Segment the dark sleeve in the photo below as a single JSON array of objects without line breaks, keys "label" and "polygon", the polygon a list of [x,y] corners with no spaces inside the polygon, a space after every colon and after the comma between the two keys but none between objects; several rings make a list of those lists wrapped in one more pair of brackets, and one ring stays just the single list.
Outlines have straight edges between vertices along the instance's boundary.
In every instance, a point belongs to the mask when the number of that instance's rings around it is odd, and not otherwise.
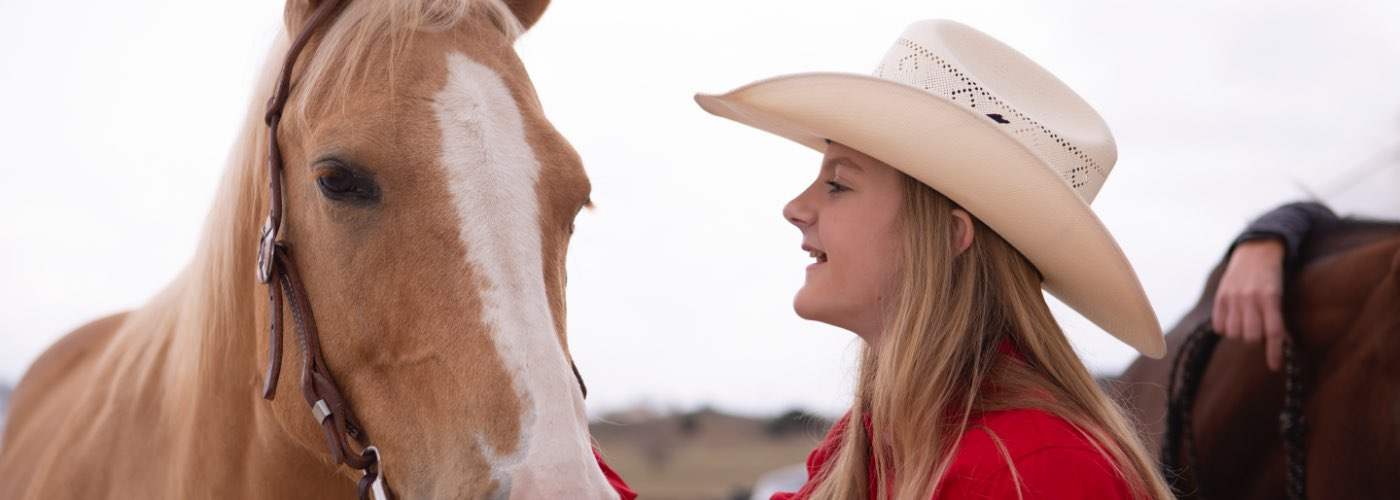
[{"label": "dark sleeve", "polygon": [[1321,202],[1295,202],[1280,206],[1262,215],[1249,224],[1243,232],[1232,243],[1227,256],[1241,243],[1252,240],[1267,238],[1276,238],[1284,244],[1286,252],[1285,267],[1291,269],[1296,267],[1295,262],[1303,243],[1311,229],[1320,225],[1336,221],[1339,217]]}]

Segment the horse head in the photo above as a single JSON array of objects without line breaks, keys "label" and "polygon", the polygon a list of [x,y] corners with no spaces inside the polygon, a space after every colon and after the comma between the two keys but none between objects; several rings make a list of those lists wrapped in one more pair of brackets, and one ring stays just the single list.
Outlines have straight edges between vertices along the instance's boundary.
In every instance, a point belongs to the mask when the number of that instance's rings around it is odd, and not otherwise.
[{"label": "horse head", "polygon": [[[277,138],[283,164],[281,242],[294,257],[319,335],[323,357],[361,427],[380,452],[384,471],[395,492],[407,497],[584,498],[613,496],[592,455],[580,381],[573,370],[565,333],[565,258],[575,216],[589,204],[589,180],[576,153],[545,117],[533,87],[512,46],[515,39],[541,16],[547,0],[404,1],[351,1],[312,40],[295,64]],[[327,443],[305,403],[294,396],[274,398],[272,416],[287,438],[309,452],[325,457]],[[285,9],[286,32],[295,37],[320,5],[314,0],[290,0]],[[299,374],[304,360],[290,347],[285,372]],[[258,215],[265,213],[272,192],[258,186]],[[260,326],[270,322],[273,307],[257,308]],[[257,350],[267,352],[269,339],[261,339]],[[267,186],[264,175],[253,185]],[[296,322],[290,311],[282,321]]]}]

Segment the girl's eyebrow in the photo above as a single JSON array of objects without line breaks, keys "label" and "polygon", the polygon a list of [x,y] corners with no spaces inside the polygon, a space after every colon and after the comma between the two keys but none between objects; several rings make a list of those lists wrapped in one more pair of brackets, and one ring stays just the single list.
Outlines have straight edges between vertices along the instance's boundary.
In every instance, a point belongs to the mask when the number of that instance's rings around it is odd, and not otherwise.
[{"label": "girl's eyebrow", "polygon": [[823,168],[839,166],[847,166],[859,172],[863,172],[865,169],[847,157],[843,156],[838,157],[835,157],[828,160],[823,164]]}]

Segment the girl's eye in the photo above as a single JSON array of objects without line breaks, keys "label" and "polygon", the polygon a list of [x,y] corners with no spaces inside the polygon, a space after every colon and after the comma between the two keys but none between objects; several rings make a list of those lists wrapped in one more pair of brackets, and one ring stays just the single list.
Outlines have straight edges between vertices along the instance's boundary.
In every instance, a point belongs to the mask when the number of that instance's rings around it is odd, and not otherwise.
[{"label": "girl's eye", "polygon": [[834,181],[827,181],[826,183],[829,187],[828,193],[836,193],[850,190],[849,188],[833,180]]}]

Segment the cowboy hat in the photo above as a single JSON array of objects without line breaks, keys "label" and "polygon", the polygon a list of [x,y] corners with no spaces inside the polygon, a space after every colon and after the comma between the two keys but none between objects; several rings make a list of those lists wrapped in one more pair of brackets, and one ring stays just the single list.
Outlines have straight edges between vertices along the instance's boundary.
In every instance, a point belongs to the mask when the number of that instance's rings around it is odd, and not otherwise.
[{"label": "cowboy hat", "polygon": [[695,100],[707,112],[777,134],[822,152],[830,140],[843,144],[891,165],[935,189],[969,211],[1017,249],[1044,275],[1043,288],[1108,332],[1148,357],[1161,358],[1165,347],[1160,326],[1134,270],[1111,234],[1089,206],[1118,158],[1110,131],[1095,110],[1061,81],[1019,52],[968,26],[944,19],[911,24],[886,54],[873,76],[839,73],[804,73],[765,79],[719,95],[696,94]]}]

